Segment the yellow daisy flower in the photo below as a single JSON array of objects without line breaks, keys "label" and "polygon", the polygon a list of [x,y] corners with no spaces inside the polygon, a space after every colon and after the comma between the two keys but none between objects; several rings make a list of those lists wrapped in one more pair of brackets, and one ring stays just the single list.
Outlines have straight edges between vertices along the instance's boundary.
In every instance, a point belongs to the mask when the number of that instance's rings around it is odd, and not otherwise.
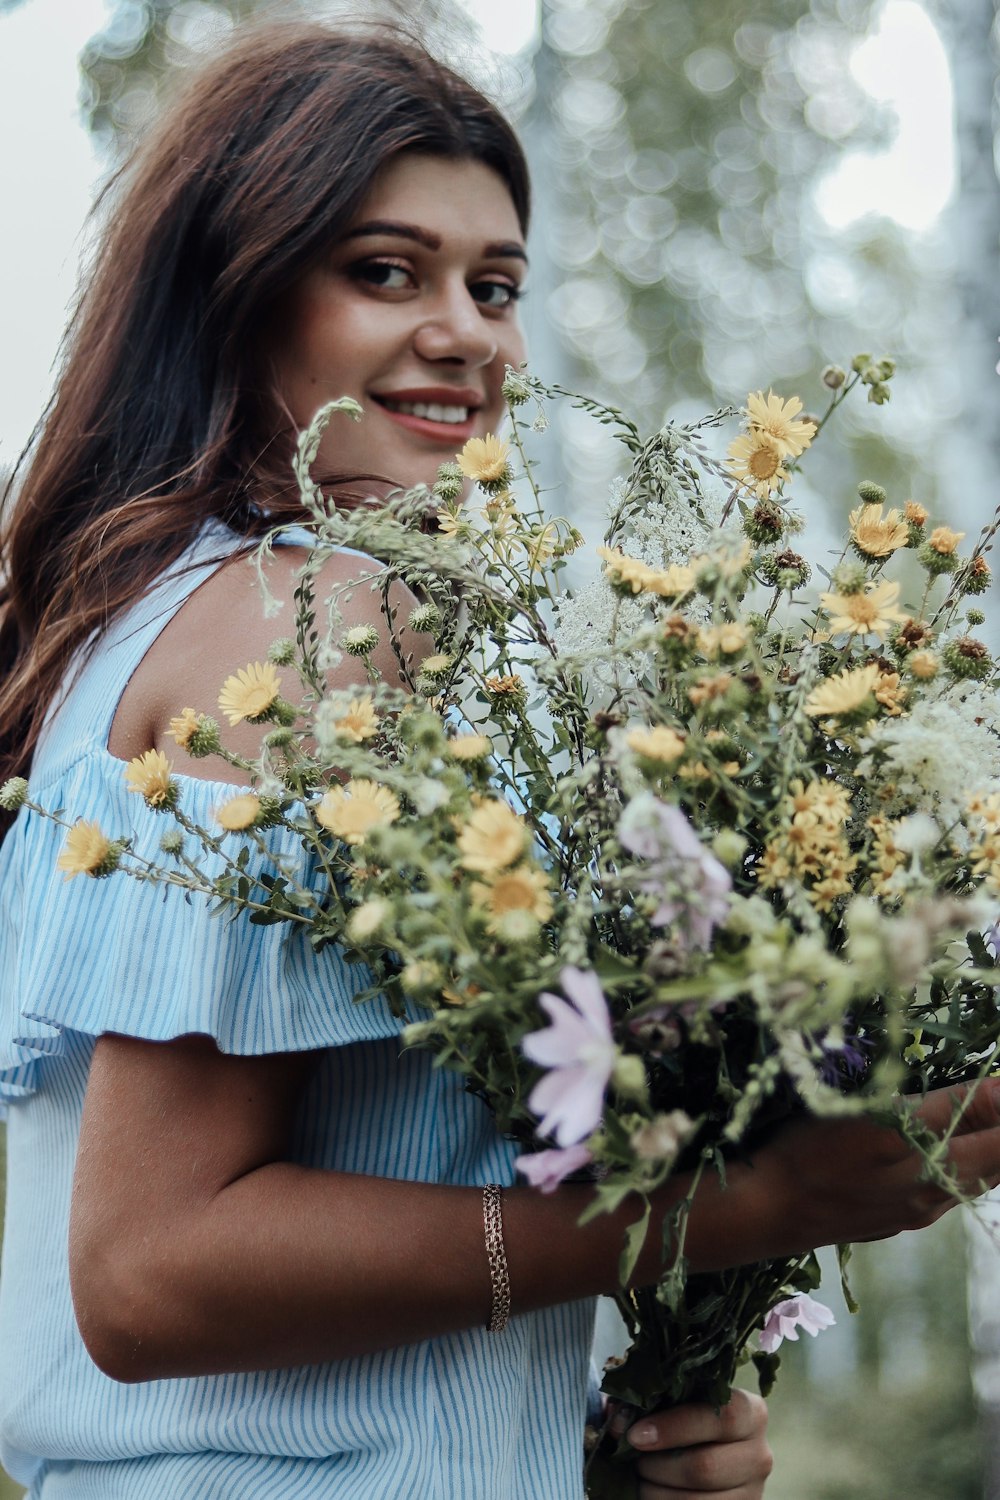
[{"label": "yellow daisy flower", "polygon": [[492,485],[509,482],[509,446],[491,433],[482,438],[470,438],[456,457],[461,472],[468,478],[480,484]]},{"label": "yellow daisy flower", "polygon": [[829,912],[838,898],[852,894],[852,887],[850,881],[841,875],[828,874],[825,878],[817,882],[807,889],[808,898],[819,912]]},{"label": "yellow daisy flower", "polygon": [[921,650],[912,652],[906,659],[906,666],[911,675],[919,680],[931,680],[937,675],[940,666],[939,659],[933,651]]},{"label": "yellow daisy flower", "polygon": [[58,868],[65,872],[68,879],[83,874],[93,877],[107,872],[109,857],[112,853],[112,845],[101,829],[98,823],[81,819],[69,831],[62,851],[56,861]]},{"label": "yellow daisy flower", "polygon": [[780,885],[791,877],[791,866],[783,849],[779,844],[773,842],[766,845],[756,872],[757,883],[765,889],[771,889]]},{"label": "yellow daisy flower", "polygon": [[799,398],[791,397],[786,400],[769,390],[766,399],[761,391],[748,395],[747,410],[750,425],[754,432],[768,435],[780,445],[784,456],[796,458],[810,445],[815,434],[815,423],[797,418],[804,406]]},{"label": "yellow daisy flower", "polygon": [[928,545],[935,551],[942,555],[950,555],[954,553],[960,540],[966,536],[964,532],[959,533],[945,526],[941,526],[934,529],[928,538]]},{"label": "yellow daisy flower", "polygon": [[385,923],[392,911],[391,903],[383,897],[374,897],[365,901],[353,911],[347,922],[347,932],[354,941],[362,942],[373,936]]},{"label": "yellow daisy flower", "polygon": [[181,748],[187,750],[193,735],[198,728],[201,717],[190,707],[185,707],[180,715],[169,719],[168,730],[177,745]]},{"label": "yellow daisy flower", "polygon": [[641,584],[642,590],[664,598],[675,599],[693,591],[696,583],[694,569],[690,565],[673,563],[665,569],[647,569]]},{"label": "yellow daisy flower", "polygon": [[807,789],[814,809],[830,823],[839,824],[845,823],[851,812],[851,794],[847,788],[826,778],[821,778],[810,783]]},{"label": "yellow daisy flower", "polygon": [[870,664],[863,667],[845,670],[829,678],[814,689],[805,705],[806,713],[814,717],[843,715],[852,712],[862,704],[868,696],[874,693],[882,675],[877,665]]},{"label": "yellow daisy flower", "polygon": [[159,807],[172,799],[173,790],[170,776],[171,766],[162,752],[152,749],[128,761],[124,774],[130,791],[140,794],[150,807]]},{"label": "yellow daisy flower", "polygon": [[360,743],[377,735],[379,723],[371,694],[366,694],[349,701],[343,713],[332,721],[337,737]]},{"label": "yellow daisy flower", "polygon": [[969,814],[982,819],[986,827],[995,832],[1000,830],[1000,793],[993,793],[977,792],[969,796],[966,806]]},{"label": "yellow daisy flower", "polygon": [[729,544],[710,552],[692,555],[687,565],[696,577],[702,570],[712,570],[722,578],[730,580],[737,579],[747,566],[751,557],[751,549],[748,541],[744,539],[736,545]]},{"label": "yellow daisy flower", "polygon": [[470,896],[474,903],[489,913],[488,928],[496,932],[499,920],[512,913],[521,913],[530,917],[534,923],[543,923],[552,916],[553,902],[542,872],[523,865],[500,873],[488,883],[474,882],[470,890]]},{"label": "yellow daisy flower", "polygon": [[907,688],[901,682],[900,674],[895,672],[889,673],[883,671],[875,690],[876,699],[887,711],[892,716],[899,716],[903,711],[902,705],[906,702]]},{"label": "yellow daisy flower", "polygon": [[259,798],[254,793],[242,793],[231,798],[217,809],[215,813],[216,822],[227,831],[242,831],[252,826],[260,814],[261,806]]},{"label": "yellow daisy flower", "polygon": [[649,566],[640,560],[631,557],[617,549],[602,546],[596,548],[597,554],[606,562],[605,573],[611,582],[630,588],[633,593],[638,593],[647,586],[647,581],[652,571]]},{"label": "yellow daisy flower", "polygon": [[419,669],[421,674],[428,678],[433,679],[445,675],[452,665],[453,657],[447,653],[435,653],[426,657],[421,661]]},{"label": "yellow daisy flower", "polygon": [[272,663],[253,662],[225,680],[218,699],[220,711],[225,714],[232,728],[242,721],[257,722],[266,714],[278,697],[280,686],[278,674]]},{"label": "yellow daisy flower", "polygon": [[923,526],[928,518],[928,513],[925,507],[911,500],[906,502],[904,509],[904,516],[906,521],[916,526]]},{"label": "yellow daisy flower", "polygon": [[714,676],[704,675],[687,688],[687,697],[696,708],[725,695],[734,681],[732,674],[724,672]]},{"label": "yellow daisy flower", "polygon": [[441,534],[460,540],[467,539],[471,534],[471,528],[468,519],[459,512],[443,509],[437,513],[438,529]]},{"label": "yellow daisy flower", "polygon": [[523,853],[526,837],[525,824],[504,800],[488,799],[475,808],[459,834],[460,863],[469,870],[490,875],[512,864]]},{"label": "yellow daisy flower", "polygon": [[782,464],[787,452],[780,443],[768,433],[755,430],[735,438],[727,450],[730,461],[727,465],[728,472],[741,484],[756,494],[758,498],[765,499],[786,480],[787,473]]},{"label": "yellow daisy flower", "polygon": [[703,628],[698,634],[698,645],[705,656],[713,657],[719,654],[732,655],[742,650],[747,642],[747,632],[744,626],[736,622],[725,622],[721,624]]},{"label": "yellow daisy flower", "polygon": [[636,728],[626,736],[626,742],[630,749],[650,760],[668,763],[677,759],[684,753],[686,741],[683,737],[667,726],[657,726],[648,728]]},{"label": "yellow daisy flower", "polygon": [[398,799],[392,791],[370,779],[358,778],[328,790],[314,809],[316,820],[323,827],[350,845],[362,844],[373,829],[390,825],[400,817],[401,809]]},{"label": "yellow daisy flower", "polygon": [[492,747],[489,738],[485,735],[473,733],[465,733],[457,736],[448,742],[447,751],[455,759],[459,761],[468,761],[481,759],[490,753]]},{"label": "yellow daisy flower", "polygon": [[559,529],[552,521],[546,523],[537,531],[522,540],[522,544],[526,549],[529,567],[532,571],[543,566],[552,559],[559,545]]},{"label": "yellow daisy flower", "polygon": [[835,635],[844,632],[862,635],[875,634],[884,638],[892,624],[905,621],[908,617],[898,606],[899,583],[883,580],[866,585],[864,591],[848,594],[828,592],[820,594],[821,605],[831,617],[831,633]]},{"label": "yellow daisy flower", "polygon": [[522,678],[517,674],[507,674],[502,676],[486,676],[482,684],[491,697],[501,700],[505,698],[516,698],[522,696],[524,692],[524,684]]},{"label": "yellow daisy flower", "polygon": [[867,557],[874,558],[886,557],[899,548],[907,545],[909,537],[909,528],[898,509],[890,509],[883,517],[881,504],[863,504],[849,514],[850,535],[857,549]]}]

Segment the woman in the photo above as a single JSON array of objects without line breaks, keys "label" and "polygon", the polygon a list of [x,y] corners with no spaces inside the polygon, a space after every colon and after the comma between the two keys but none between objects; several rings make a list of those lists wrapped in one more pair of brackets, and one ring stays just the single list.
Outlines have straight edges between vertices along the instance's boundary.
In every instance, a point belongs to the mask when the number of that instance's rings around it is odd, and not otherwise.
[{"label": "woman", "polygon": [[[333,952],[305,953],[279,928],[214,922],[179,891],[59,876],[60,830],[22,812],[0,850],[1,1088],[10,1105],[7,1237],[0,1297],[0,1433],[3,1462],[39,1499],[148,1500],[166,1496],[468,1497],[473,1500],[577,1498],[593,1295],[612,1288],[628,1210],[576,1228],[590,1189],[568,1184],[550,1197],[512,1186],[501,1201],[514,1318],[495,1333],[495,1265],[484,1245],[483,1183],[511,1183],[513,1154],[479,1104],[422,1053],[399,1054],[397,1022],[384,1008],[350,1004],[362,982]],[[132,169],[76,324],[62,380],[6,533],[2,774],[28,772],[40,801],[132,837],[136,852],[156,859],[163,824],[125,789],[122,761],[156,745],[171,754],[189,815],[206,826],[237,772],[185,756],[169,726],[184,703],[212,704],[224,676],[289,632],[297,546],[278,549],[271,582],[284,614],[265,623],[245,558],[248,542],[296,508],[286,477],[294,431],[330,396],[356,395],[365,420],[330,426],[320,458],[345,504],[360,474],[410,485],[500,419],[502,369],[523,356],[518,321],[528,194],[523,158],[509,128],[478,94],[407,42],[292,25],[250,33],[175,104]],[[706,1268],[924,1224],[949,1207],[893,1133],[861,1123],[803,1123],[697,1196],[687,1237],[692,1263]],[[724,1413],[689,1407],[656,1417],[643,1445],[643,1499],[704,1495],[759,1500],[769,1465],[761,1403],[740,1395]],[[951,1152],[962,1181],[1000,1180],[1000,1121],[992,1094],[981,1091]],[[379,564],[345,553],[328,563],[328,585],[371,579]],[[385,625],[376,591],[355,587],[347,624]],[[659,1234],[651,1231],[635,1279],[656,1277]],[[922,1106],[932,1129],[947,1125],[953,1100],[945,1095]],[[252,754],[260,731],[241,723],[227,742]],[[357,681],[350,656],[329,672],[334,688]],[[397,659],[383,647],[381,670],[394,680]]]}]

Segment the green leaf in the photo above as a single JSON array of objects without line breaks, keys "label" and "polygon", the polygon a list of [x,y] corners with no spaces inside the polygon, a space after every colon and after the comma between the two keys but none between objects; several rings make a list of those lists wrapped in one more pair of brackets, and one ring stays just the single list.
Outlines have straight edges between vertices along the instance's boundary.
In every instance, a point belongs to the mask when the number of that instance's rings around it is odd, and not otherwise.
[{"label": "green leaf", "polygon": [[602,946],[597,951],[594,961],[594,970],[604,985],[612,985],[618,983],[634,983],[639,970],[636,960],[625,957],[612,949]]},{"label": "green leaf", "polygon": [[843,1243],[836,1246],[836,1250],[841,1279],[841,1286],[846,1306],[851,1314],[857,1314],[859,1310],[859,1305],[853,1295],[848,1280],[848,1266],[853,1254],[853,1245],[849,1243]]},{"label": "green leaf", "polygon": [[619,1261],[619,1278],[622,1285],[627,1285],[633,1273],[647,1233],[651,1210],[651,1203],[647,1198],[642,1216],[626,1230],[624,1246]]},{"label": "green leaf", "polygon": [[586,1471],[586,1500],[638,1500],[638,1474],[634,1462],[627,1464],[615,1459],[613,1453],[603,1448],[588,1460]]},{"label": "green leaf", "polygon": [[769,1353],[757,1352],[752,1355],[752,1361],[757,1371],[758,1385],[761,1396],[767,1398],[770,1394],[775,1384],[780,1363],[780,1356],[776,1353]]},{"label": "green leaf", "polygon": [[967,945],[975,963],[979,967],[989,969],[995,968],[996,964],[991,953],[987,948],[981,933],[976,930],[971,930],[966,935]]},{"label": "green leaf", "polygon": [[810,1254],[803,1261],[792,1273],[789,1277],[789,1284],[802,1291],[811,1291],[816,1289],[821,1285],[822,1273],[816,1254]]}]

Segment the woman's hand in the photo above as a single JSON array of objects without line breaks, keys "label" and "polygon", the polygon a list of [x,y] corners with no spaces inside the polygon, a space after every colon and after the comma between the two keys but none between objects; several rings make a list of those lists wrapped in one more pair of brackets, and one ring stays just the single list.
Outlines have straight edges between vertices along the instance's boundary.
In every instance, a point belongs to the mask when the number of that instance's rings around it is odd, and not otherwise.
[{"label": "woman's hand", "polygon": [[[895,1130],[861,1118],[821,1119],[813,1117],[796,1121],[777,1133],[753,1164],[773,1204],[789,1203],[785,1234],[789,1252],[838,1241],[877,1239],[928,1226],[960,1201],[924,1176],[922,1158]],[[949,1141],[946,1166],[963,1194],[974,1196],[1000,1182],[1000,1080],[986,1080],[976,1086],[936,1090],[919,1100],[902,1102],[935,1136],[947,1135],[959,1105],[963,1111]],[[772,1253],[782,1253],[787,1247],[777,1242]]]},{"label": "woman's hand", "polygon": [[[717,1413],[711,1406],[690,1404],[657,1412],[641,1419],[627,1432],[628,1439],[643,1455],[638,1462],[640,1500],[704,1500],[704,1496],[716,1496],[718,1500],[760,1500],[773,1465],[772,1453],[766,1439],[767,1407],[761,1397],[737,1388],[728,1404]],[[624,1419],[612,1419],[612,1431],[624,1431]]]}]

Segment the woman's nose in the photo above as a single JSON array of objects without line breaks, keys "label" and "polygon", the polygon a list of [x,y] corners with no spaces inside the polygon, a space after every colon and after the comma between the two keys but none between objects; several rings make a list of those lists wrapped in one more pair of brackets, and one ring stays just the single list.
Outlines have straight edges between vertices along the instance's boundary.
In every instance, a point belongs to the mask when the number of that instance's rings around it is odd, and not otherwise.
[{"label": "woman's nose", "polygon": [[452,287],[442,291],[418,328],[414,340],[414,347],[422,358],[435,361],[452,360],[463,365],[476,368],[486,366],[496,357],[499,347],[495,332],[464,283],[459,287]]}]

